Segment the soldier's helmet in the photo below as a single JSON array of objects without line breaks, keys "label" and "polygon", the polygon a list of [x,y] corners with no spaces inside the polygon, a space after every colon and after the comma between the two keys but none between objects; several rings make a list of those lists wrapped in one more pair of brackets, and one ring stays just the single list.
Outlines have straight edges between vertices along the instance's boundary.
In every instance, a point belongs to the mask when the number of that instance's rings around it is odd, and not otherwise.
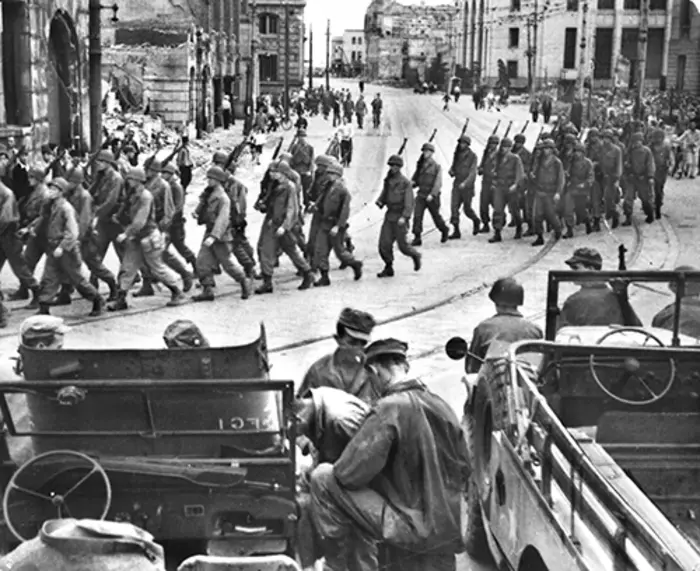
[{"label": "soldier's helmet", "polygon": [[83,168],[77,167],[67,173],[66,178],[67,182],[72,185],[77,186],[83,184],[85,178]]},{"label": "soldier's helmet", "polygon": [[206,175],[208,179],[211,179],[223,184],[223,183],[227,182],[228,176],[222,168],[218,166],[211,166],[207,171]]},{"label": "soldier's helmet", "polygon": [[279,160],[287,162],[291,161],[292,157],[292,154],[286,151],[282,152],[281,152],[279,156]]},{"label": "soldier's helmet", "polygon": [[544,150],[545,149],[555,149],[555,145],[553,141],[551,139],[547,138],[548,139],[543,139],[539,145],[540,148]]},{"label": "soldier's helmet", "polygon": [[521,284],[512,278],[503,278],[496,281],[493,285],[489,294],[489,298],[495,303],[500,303],[505,305],[518,306],[522,305],[524,301],[524,290]]},{"label": "soldier's helmet", "polygon": [[608,139],[612,140],[614,137],[614,133],[612,129],[604,129],[602,132],[602,136],[604,139]]},{"label": "soldier's helmet", "polygon": [[652,133],[652,139],[659,142],[664,140],[665,138],[665,133],[663,129],[657,128]]},{"label": "soldier's helmet", "polygon": [[643,134],[639,132],[636,132],[631,135],[630,139],[630,143],[643,143],[644,137],[643,139]]},{"label": "soldier's helmet", "polygon": [[585,152],[585,147],[584,143],[578,140],[574,143],[573,150],[576,152]]},{"label": "soldier's helmet", "polygon": [[103,149],[99,151],[99,152],[96,158],[97,161],[105,162],[113,165],[115,162],[114,154],[108,149]]},{"label": "soldier's helmet", "polygon": [[408,344],[402,341],[393,338],[389,338],[376,341],[371,344],[365,349],[365,353],[367,362],[375,361],[378,358],[389,355],[405,359],[407,358]]},{"label": "soldier's helmet", "polygon": [[509,148],[513,146],[513,143],[511,139],[507,138],[503,138],[500,143],[500,146],[503,148]]},{"label": "soldier's helmet", "polygon": [[158,173],[161,172],[162,167],[161,162],[154,159],[148,161],[144,163],[144,167],[145,167],[147,171],[150,171]]},{"label": "soldier's helmet", "polygon": [[491,145],[500,143],[499,142],[499,137],[495,135],[492,135],[488,137],[487,144],[491,144]]},{"label": "soldier's helmet", "polygon": [[225,152],[221,151],[216,151],[213,156],[212,162],[217,165],[223,165],[227,162],[228,156]]},{"label": "soldier's helmet", "polygon": [[342,166],[337,160],[333,160],[328,166],[327,169],[327,173],[329,174],[333,174],[338,176],[342,176],[344,171]]},{"label": "soldier's helmet", "polygon": [[564,143],[571,144],[575,143],[577,139],[576,135],[572,133],[567,133],[564,137]]},{"label": "soldier's helmet", "polygon": [[598,128],[594,127],[590,129],[589,128],[588,137],[588,138],[597,137],[600,135],[600,132]]},{"label": "soldier's helmet", "polygon": [[523,144],[526,142],[526,138],[524,134],[520,133],[519,133],[514,136],[514,142],[518,144]]},{"label": "soldier's helmet", "polygon": [[38,167],[31,167],[28,171],[28,177],[37,181],[38,182],[43,182],[45,177],[44,170]]},{"label": "soldier's helmet", "polygon": [[167,327],[163,335],[164,342],[169,349],[184,348],[198,348],[202,347],[206,348],[211,346],[208,341],[196,324],[188,320],[176,320]]},{"label": "soldier's helmet", "polygon": [[126,173],[125,179],[129,181],[135,182],[142,183],[146,182],[147,178],[144,169],[140,167],[131,167]]},{"label": "soldier's helmet", "polygon": [[394,166],[403,167],[404,163],[403,159],[398,155],[393,155],[389,158],[388,163],[389,166]]},{"label": "soldier's helmet", "polygon": [[471,138],[467,135],[461,135],[458,140],[458,142],[462,142],[467,144],[470,145],[471,143]]},{"label": "soldier's helmet", "polygon": [[321,167],[326,168],[332,163],[334,159],[331,156],[323,154],[324,155],[318,155],[315,160],[315,163],[317,167]]},{"label": "soldier's helmet", "polygon": [[426,151],[435,152],[435,147],[432,143],[428,142],[427,142],[423,144],[421,148],[421,151]]},{"label": "soldier's helmet", "polygon": [[54,190],[59,192],[64,193],[71,189],[70,184],[65,179],[61,177],[57,177],[50,182],[48,186],[51,191],[52,187]]},{"label": "soldier's helmet", "polygon": [[171,163],[168,163],[162,167],[161,172],[167,174],[175,174],[176,170],[175,166]]},{"label": "soldier's helmet", "polygon": [[[685,295],[695,297],[700,296],[700,281],[687,281],[685,285]],[[699,272],[698,268],[688,265],[682,265],[674,269],[675,272]],[[672,292],[676,293],[676,285],[673,281],[669,283],[669,288]]]}]

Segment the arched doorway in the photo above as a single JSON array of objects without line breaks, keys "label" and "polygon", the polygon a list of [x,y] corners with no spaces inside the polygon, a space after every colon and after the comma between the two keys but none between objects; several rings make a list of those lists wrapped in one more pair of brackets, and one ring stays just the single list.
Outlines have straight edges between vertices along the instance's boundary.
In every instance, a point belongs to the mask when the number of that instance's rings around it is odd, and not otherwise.
[{"label": "arched doorway", "polygon": [[69,14],[62,10],[58,10],[51,21],[49,36],[49,50],[47,66],[47,79],[49,96],[48,109],[51,141],[66,147],[70,147],[81,141],[82,119],[80,115],[80,103],[79,99],[81,91],[80,70],[80,56],[78,48],[78,40],[73,22]]}]

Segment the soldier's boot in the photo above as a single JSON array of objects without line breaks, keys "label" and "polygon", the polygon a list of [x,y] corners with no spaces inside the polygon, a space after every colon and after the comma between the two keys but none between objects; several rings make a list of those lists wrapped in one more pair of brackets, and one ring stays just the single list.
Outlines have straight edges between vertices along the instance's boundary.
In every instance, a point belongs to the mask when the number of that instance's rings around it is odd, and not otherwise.
[{"label": "soldier's boot", "polygon": [[563,236],[564,239],[569,239],[574,237],[573,227],[571,225],[567,225],[567,229],[565,234]]},{"label": "soldier's boot", "polygon": [[453,224],[454,228],[453,232],[449,235],[449,240],[454,240],[461,239],[461,234],[459,224]]},{"label": "soldier's boot", "polygon": [[355,261],[351,266],[352,269],[354,274],[354,279],[355,281],[359,281],[362,277],[363,273],[363,262],[361,261]]},{"label": "soldier's boot", "polygon": [[655,219],[653,207],[649,204],[645,204],[644,209],[644,211],[646,215],[646,223],[650,224],[654,222]]},{"label": "soldier's boot", "polygon": [[9,295],[8,298],[9,301],[14,301],[25,300],[29,299],[29,289],[25,284],[20,284],[20,287],[14,292]]},{"label": "soldier's boot", "polygon": [[544,244],[544,239],[542,234],[537,234],[536,237],[537,235],[535,242],[532,243],[532,246],[536,247],[545,245]]},{"label": "soldier's boot", "polygon": [[196,277],[198,277],[198,272],[196,262],[196,258],[189,258],[185,261],[192,266],[192,274]]},{"label": "soldier's boot", "polygon": [[109,288],[109,295],[107,299],[108,302],[115,302],[118,298],[118,288],[117,283],[115,279],[111,279],[106,282]]},{"label": "soldier's boot", "polygon": [[502,242],[501,230],[494,230],[494,235],[487,241],[490,243],[495,243]]},{"label": "soldier's boot", "polygon": [[377,274],[378,279],[379,278],[394,277],[395,273],[394,272],[393,266],[387,264],[381,272]]},{"label": "soldier's boot", "polygon": [[627,214],[626,213],[624,222],[622,224],[623,227],[628,227],[632,225],[632,218],[630,214]]},{"label": "soldier's boot", "polygon": [[529,222],[525,233],[522,235],[525,237],[530,237],[535,236],[535,233],[533,228],[531,224]]},{"label": "soldier's boot", "polygon": [[341,262],[339,266],[339,270],[344,270],[348,268],[350,266],[345,262]]},{"label": "soldier's boot", "polygon": [[593,222],[592,231],[595,232],[599,232],[601,231],[600,218],[595,218]]},{"label": "soldier's boot", "polygon": [[214,292],[212,286],[207,285],[202,288],[201,292],[196,295],[192,296],[192,300],[195,302],[201,302],[214,301],[215,297]]},{"label": "soldier's boot", "polygon": [[314,286],[317,287],[323,287],[330,286],[331,284],[327,270],[321,270],[321,275],[320,279],[315,282],[314,281]]},{"label": "soldier's boot", "polygon": [[480,221],[477,219],[472,221],[473,226],[472,235],[475,236],[479,234],[480,226]]},{"label": "soldier's boot", "polygon": [[0,305],[0,329],[5,328],[8,326],[8,319],[9,311],[5,307]]},{"label": "soldier's boot", "polygon": [[249,299],[252,294],[254,293],[253,288],[253,279],[246,277],[239,283],[241,287],[241,299],[244,300]]},{"label": "soldier's boot", "polygon": [[188,299],[180,289],[174,286],[170,288],[171,294],[171,299],[165,305],[169,307],[174,307],[183,305],[183,304],[187,303]]},{"label": "soldier's boot", "polygon": [[32,298],[29,304],[24,308],[32,310],[38,309],[40,304],[39,299],[39,295],[40,287],[36,286],[31,288],[32,294]]},{"label": "soldier's boot", "polygon": [[449,227],[445,226],[441,232],[441,243],[445,243],[449,240],[450,234]]},{"label": "soldier's boot", "polygon": [[661,211],[662,205],[658,203],[655,206],[655,215],[656,219],[660,219],[661,217]]},{"label": "soldier's boot", "polygon": [[182,274],[181,279],[182,277],[183,286],[182,291],[185,293],[189,292],[192,288],[194,284],[194,277],[191,273],[187,272]]},{"label": "soldier's boot", "polygon": [[616,229],[620,224],[620,217],[618,212],[615,212],[612,216],[612,229]]},{"label": "soldier's boot", "polygon": [[422,240],[420,235],[414,235],[414,239],[412,240],[411,245],[412,246],[416,247],[417,246],[422,246]]},{"label": "soldier's boot", "polygon": [[550,222],[546,222],[546,230],[547,232],[551,232],[553,228]]},{"label": "soldier's boot", "polygon": [[93,304],[91,312],[89,314],[90,317],[94,317],[101,316],[104,312],[104,301],[102,297],[98,293],[93,300]]},{"label": "soldier's boot", "polygon": [[516,229],[514,239],[521,239],[523,235],[522,230],[522,226],[523,225],[519,224],[515,226]]},{"label": "soldier's boot", "polygon": [[97,277],[91,274],[90,279],[89,277],[89,282],[94,288],[98,290],[99,288],[99,281]]},{"label": "soldier's boot", "polygon": [[509,223],[508,222],[508,227],[516,227],[516,221],[515,219],[511,219]]},{"label": "soldier's boot", "polygon": [[418,252],[413,258],[414,271],[419,272],[422,266],[422,255]]},{"label": "soldier's boot", "polygon": [[133,297],[150,297],[155,295],[155,293],[152,280],[148,279],[149,278],[144,278],[141,288],[133,294]]},{"label": "soldier's boot", "polygon": [[263,278],[263,284],[255,290],[255,294],[264,294],[273,293],[273,285],[271,276],[263,275],[262,280]]},{"label": "soldier's boot", "polygon": [[37,315],[50,315],[50,305],[47,303],[40,303]]},{"label": "soldier's boot", "polygon": [[302,291],[311,288],[314,283],[313,274],[310,270],[302,273],[303,277],[302,283],[299,285],[298,290]]},{"label": "soldier's boot", "polygon": [[128,309],[128,305],[126,301],[127,292],[120,289],[117,294],[117,299],[112,303],[107,305],[107,310],[111,312],[121,311]]},{"label": "soldier's boot", "polygon": [[485,234],[490,233],[490,226],[488,222],[485,222],[481,227],[479,233]]},{"label": "soldier's boot", "polygon": [[71,291],[70,287],[63,284],[59,293],[52,301],[50,305],[57,306],[62,306],[71,305],[72,301],[71,295]]}]

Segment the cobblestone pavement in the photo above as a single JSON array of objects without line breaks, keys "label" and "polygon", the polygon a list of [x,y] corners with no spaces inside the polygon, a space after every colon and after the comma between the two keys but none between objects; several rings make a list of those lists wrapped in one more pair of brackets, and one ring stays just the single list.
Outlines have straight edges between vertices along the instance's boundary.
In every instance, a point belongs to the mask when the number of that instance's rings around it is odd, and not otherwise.
[{"label": "cobblestone pavement", "polygon": [[[221,276],[216,302],[165,309],[165,293],[149,299],[131,301],[133,308],[123,315],[92,319],[82,317],[90,310],[86,302],[76,300],[71,307],[54,310],[74,327],[68,337],[69,347],[160,347],[165,326],[177,317],[195,320],[215,345],[240,344],[256,337],[260,321],[265,323],[272,356],[272,377],[298,380],[313,361],[335,347],[331,337],[337,315],[344,305],[352,305],[372,312],[380,322],[374,337],[396,336],[409,342],[415,373],[459,410],[464,396],[459,381],[463,368],[445,357],[441,347],[455,333],[469,339],[474,326],[494,312],[487,296],[489,285],[499,277],[516,274],[526,289],[525,315],[543,323],[548,270],[565,268],[564,261],[576,246],[595,246],[603,255],[606,268],[616,269],[619,243],[628,247],[629,269],[671,269],[680,263],[697,263],[699,187],[694,181],[669,182],[663,221],[648,226],[637,211],[634,226],[585,236],[578,230],[575,239],[549,243],[543,248],[532,248],[529,240],[514,241],[512,229],[505,229],[503,244],[487,244],[488,236],[467,237],[441,245],[436,231],[424,234],[424,267],[415,274],[408,259],[397,258],[395,279],[381,281],[374,276],[383,266],[375,250],[382,213],[374,205],[386,168],[386,158],[398,149],[404,137],[409,139],[405,158],[410,177],[422,144],[435,128],[436,158],[447,172],[457,138],[466,117],[470,117],[469,132],[478,155],[497,121],[501,120],[500,135],[509,121],[514,121],[512,135],[521,130],[527,119],[526,107],[509,106],[500,113],[474,112],[471,101],[465,98],[444,114],[439,96],[415,95],[406,91],[368,85],[366,97],[382,92],[387,116],[379,132],[370,128],[356,134],[353,164],[345,173],[354,198],[350,230],[360,258],[365,260],[365,278],[354,283],[350,272],[332,271],[332,287],[299,292],[291,263],[284,258],[276,279],[275,293],[241,302],[237,286]],[[645,323],[670,299],[662,290],[632,288],[632,301]],[[16,348],[16,327],[29,312],[15,310],[9,328],[0,331],[0,354],[5,368]],[[310,120],[309,139],[319,153],[326,149],[332,130],[320,117]],[[252,204],[273,145],[271,140],[261,165],[246,170],[243,177],[249,185]],[[193,209],[205,180],[199,171],[189,192],[188,205]],[[449,219],[450,178],[444,177],[442,215]],[[249,239],[256,240],[261,215],[251,209]],[[191,222],[188,229],[191,246],[201,241],[201,231]],[[531,147],[541,125],[529,125],[526,132]],[[5,270],[1,276],[6,290],[17,281]],[[459,569],[485,569],[463,558]],[[231,135],[216,133],[223,142]],[[286,133],[285,147],[291,139],[291,132]]]}]

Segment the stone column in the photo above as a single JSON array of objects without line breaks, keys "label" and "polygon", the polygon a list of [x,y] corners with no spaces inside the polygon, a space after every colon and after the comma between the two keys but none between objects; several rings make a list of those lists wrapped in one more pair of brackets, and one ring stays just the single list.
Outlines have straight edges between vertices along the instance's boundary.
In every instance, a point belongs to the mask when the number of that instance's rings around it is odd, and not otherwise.
[{"label": "stone column", "polygon": [[[673,12],[674,2],[673,0],[666,0],[666,16],[664,30],[664,39],[662,60],[661,81],[665,83],[668,75],[669,59],[670,43],[672,31]],[[667,90],[668,86],[666,86]]]},{"label": "stone column", "polygon": [[613,83],[615,80],[615,71],[618,59],[621,55],[622,31],[622,15],[624,8],[624,0],[615,0],[615,9],[613,34],[612,45],[612,71]]},{"label": "stone column", "polygon": [[[4,106],[5,97],[4,82],[3,78],[4,74],[0,72],[0,127],[5,126],[7,123],[5,105]],[[1,7],[0,9],[0,37],[2,37],[3,31],[3,21]]]}]

